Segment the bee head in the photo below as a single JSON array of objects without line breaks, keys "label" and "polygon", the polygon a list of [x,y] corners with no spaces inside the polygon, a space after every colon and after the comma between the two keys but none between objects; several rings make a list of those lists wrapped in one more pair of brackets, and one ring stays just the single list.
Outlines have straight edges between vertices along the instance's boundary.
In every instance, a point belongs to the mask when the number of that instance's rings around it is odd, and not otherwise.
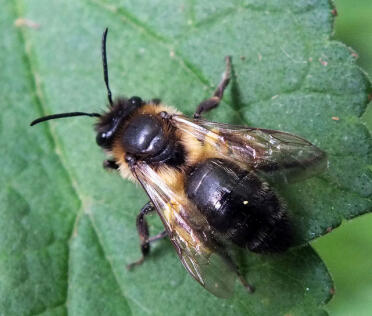
[{"label": "bee head", "polygon": [[113,102],[112,106],[107,112],[100,116],[98,121],[95,126],[97,134],[96,139],[97,144],[105,149],[111,149],[115,133],[125,120],[136,110],[144,104],[141,98],[135,96],[128,99],[120,98]]}]

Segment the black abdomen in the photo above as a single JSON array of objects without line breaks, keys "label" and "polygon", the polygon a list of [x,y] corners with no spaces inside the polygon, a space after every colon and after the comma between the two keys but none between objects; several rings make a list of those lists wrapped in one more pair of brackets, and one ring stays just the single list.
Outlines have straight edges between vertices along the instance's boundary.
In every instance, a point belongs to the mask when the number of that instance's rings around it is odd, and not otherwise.
[{"label": "black abdomen", "polygon": [[230,240],[241,247],[246,247],[255,252],[271,252],[284,251],[290,246],[292,238],[292,232],[285,208],[280,200],[273,190],[253,172],[247,172],[231,162],[220,159],[209,159],[196,165],[187,180],[186,185],[186,191],[188,196],[197,206],[200,212],[205,215],[210,225],[226,236]]}]

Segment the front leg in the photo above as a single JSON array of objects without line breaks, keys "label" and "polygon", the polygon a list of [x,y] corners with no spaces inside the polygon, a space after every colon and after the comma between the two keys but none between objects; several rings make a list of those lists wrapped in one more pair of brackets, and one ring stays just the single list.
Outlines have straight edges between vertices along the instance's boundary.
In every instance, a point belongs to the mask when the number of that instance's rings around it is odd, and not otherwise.
[{"label": "front leg", "polygon": [[223,96],[224,91],[228,84],[230,80],[231,76],[231,56],[226,56],[225,58],[226,64],[226,68],[224,73],[223,74],[222,79],[215,91],[212,97],[208,99],[201,102],[198,106],[194,114],[194,118],[200,118],[201,114],[210,110],[218,106]]},{"label": "front leg", "polygon": [[145,258],[150,252],[150,243],[154,241],[158,240],[167,236],[167,232],[164,231],[149,239],[149,231],[147,222],[145,218],[146,215],[155,212],[155,207],[151,202],[147,202],[143,207],[137,217],[136,223],[137,229],[140,239],[140,244],[142,255],[140,259],[128,265],[126,268],[131,269],[136,266],[142,264]]},{"label": "front leg", "polygon": [[119,165],[113,160],[104,160],[103,163],[103,168],[106,170],[117,170],[119,169]]}]

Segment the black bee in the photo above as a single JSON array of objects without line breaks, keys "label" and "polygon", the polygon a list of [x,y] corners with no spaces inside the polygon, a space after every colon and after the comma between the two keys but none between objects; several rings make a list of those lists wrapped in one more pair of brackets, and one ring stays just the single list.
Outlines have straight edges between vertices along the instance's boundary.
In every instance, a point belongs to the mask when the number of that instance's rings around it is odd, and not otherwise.
[{"label": "black bee", "polygon": [[[95,126],[97,144],[105,150],[110,158],[103,163],[105,168],[118,170],[123,177],[140,183],[150,200],[141,210],[137,218],[137,229],[140,237],[142,257],[127,267],[131,268],[142,263],[149,252],[152,241],[168,236],[185,268],[198,282],[215,295],[225,297],[232,293],[235,278],[239,277],[245,287],[252,292],[253,288],[243,277],[228,250],[235,245],[257,253],[278,252],[284,251],[293,244],[293,231],[284,202],[270,186],[269,181],[279,177],[287,181],[299,175],[310,177],[324,168],[326,161],[325,153],[301,137],[279,131],[222,124],[203,120],[200,115],[218,106],[230,79],[231,58],[226,56],[226,68],[221,81],[212,97],[199,104],[193,118],[188,118],[178,111],[155,100],[147,102],[138,97],[112,99],[108,77],[106,50],[107,28],[102,36],[102,54],[104,79],[108,93],[109,108],[104,114],[77,112],[58,114],[42,117],[33,121],[31,125],[52,119],[85,115],[99,118]],[[164,232],[150,238],[145,215],[157,211],[165,227]]]}]

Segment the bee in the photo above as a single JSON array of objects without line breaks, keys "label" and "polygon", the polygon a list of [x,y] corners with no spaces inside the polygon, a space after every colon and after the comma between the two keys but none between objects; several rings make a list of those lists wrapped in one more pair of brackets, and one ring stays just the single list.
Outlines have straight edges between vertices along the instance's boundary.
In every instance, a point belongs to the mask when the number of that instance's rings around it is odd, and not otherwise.
[{"label": "bee", "polygon": [[[130,269],[141,264],[150,253],[150,243],[167,236],[172,243],[182,263],[191,276],[209,291],[220,298],[232,295],[236,277],[251,292],[255,289],[243,276],[231,253],[231,248],[244,248],[256,253],[269,253],[286,251],[293,243],[293,228],[285,203],[272,187],[271,183],[283,180],[288,182],[299,176],[306,178],[314,175],[324,169],[327,160],[324,152],[303,138],[280,131],[224,124],[203,120],[202,114],[217,107],[230,80],[231,72],[231,57],[226,57],[226,68],[221,80],[212,97],[200,103],[197,107],[193,118],[189,118],[170,106],[166,106],[158,100],[145,101],[138,97],[112,99],[109,83],[106,49],[107,27],[102,35],[102,56],[104,80],[107,90],[108,110],[102,114],[96,113],[74,112],[45,116],[32,121],[31,126],[48,120],[76,116],[89,116],[98,118],[95,126],[97,143],[110,157],[104,161],[104,168],[117,170],[125,178],[140,184],[148,195],[150,201],[144,205],[137,216],[136,225],[140,240],[141,258],[127,267]],[[146,215],[154,212],[158,214],[166,230],[150,238]]]}]

